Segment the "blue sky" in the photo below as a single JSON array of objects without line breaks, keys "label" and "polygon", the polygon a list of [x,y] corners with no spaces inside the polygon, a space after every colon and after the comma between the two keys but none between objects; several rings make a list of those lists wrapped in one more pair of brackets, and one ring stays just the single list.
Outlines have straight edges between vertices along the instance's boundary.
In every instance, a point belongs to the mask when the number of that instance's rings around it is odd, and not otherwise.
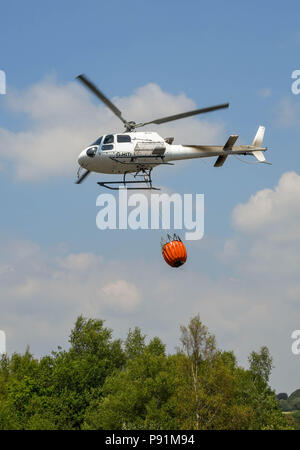
[{"label": "blue sky", "polygon": [[[288,241],[275,238],[269,242],[269,228],[262,226],[249,202],[250,197],[265,189],[277,186],[282,175],[293,171],[299,174],[300,154],[299,149],[300,97],[291,93],[291,72],[299,68],[300,31],[298,2],[224,2],[130,1],[112,1],[62,2],[12,1],[2,5],[0,20],[1,51],[0,68],[7,73],[7,96],[0,96],[0,192],[3,209],[0,223],[4,258],[1,265],[14,267],[10,281],[4,280],[1,308],[4,312],[0,329],[7,330],[8,350],[23,350],[27,342],[38,355],[66,341],[67,329],[80,311],[95,317],[101,315],[122,336],[130,326],[141,325],[150,336],[156,333],[164,337],[171,351],[177,343],[178,325],[198,312],[217,337],[220,348],[233,348],[244,365],[249,351],[267,343],[275,357],[274,386],[282,391],[298,388],[297,380],[300,360],[290,352],[290,333],[299,327],[300,311],[290,291],[297,292],[298,284],[293,265],[280,279],[280,251],[288,252],[286,259],[295,263],[295,248],[299,248],[299,238],[293,234]],[[156,183],[176,192],[205,193],[205,238],[197,243],[189,243],[189,261],[178,275],[162,263],[160,252],[160,232],[99,231],[95,225],[96,197],[100,192],[94,175],[82,186],[74,185],[77,155],[82,148],[77,139],[73,151],[74,159],[62,158],[62,169],[27,178],[18,175],[19,159],[34,161],[22,133],[36,136],[41,128],[47,131],[48,117],[55,122],[56,111],[46,109],[59,88],[78,96],[77,110],[71,111],[70,100],[61,108],[57,102],[56,128],[63,128],[68,122],[68,107],[74,120],[84,124],[93,108],[103,108],[95,100],[75,86],[74,77],[84,72],[110,97],[124,102],[148,95],[149,83],[155,84],[159,96],[166,92],[178,107],[188,101],[199,107],[230,101],[230,108],[198,119],[184,120],[177,124],[178,134],[189,143],[223,143],[231,133],[240,135],[240,143],[250,143],[259,125],[266,125],[265,143],[268,147],[267,158],[273,165],[247,165],[231,157],[220,170],[199,161],[158,169],[154,177]],[[50,292],[41,304],[32,291],[6,291],[9,286],[47,280],[49,287],[61,264],[61,259],[84,254],[101,255],[102,261],[91,259],[99,269],[99,287],[93,278],[90,296],[95,296],[98,288],[107,292],[104,275],[109,277],[111,286],[120,278],[129,283],[133,298],[140,298],[137,310],[119,312],[110,308],[100,295],[95,307],[87,307],[84,298],[74,299],[74,308],[62,298],[54,302]],[[276,213],[279,204],[283,212],[291,207],[294,197],[284,186],[274,191],[274,215],[266,221],[269,227],[286,231],[291,219],[298,223],[295,211],[283,217]],[[30,95],[35,86],[42,86],[41,121],[36,117]],[[108,119],[98,125],[92,121],[87,133],[86,146],[97,136],[113,130],[101,128]],[[233,211],[242,203],[249,206],[243,213],[253,228],[246,227]],[[267,240],[270,265],[266,266],[257,251]],[[277,315],[273,318],[272,300],[276,282],[280,282],[280,297],[276,302]],[[209,133],[217,142],[201,142],[202,123],[211,128]],[[48,153],[57,151],[58,141],[49,139],[47,149],[40,146],[34,151]],[[145,115],[150,121],[160,110],[145,101]],[[186,287],[186,297],[176,299],[173,289],[177,282]],[[226,252],[231,244],[239,249],[232,261]],[[49,329],[48,333],[34,326],[35,317]],[[81,277],[73,272],[63,279],[67,290],[67,281]],[[247,268],[252,260],[255,267],[265,267],[259,273]],[[24,250],[19,266],[16,246]],[[231,286],[230,279],[241,280],[239,287]],[[17,139],[5,140],[7,130]],[[291,374],[287,380],[283,367],[288,367]],[[145,273],[157,283],[150,286]],[[288,182],[295,186],[299,182],[290,177]],[[30,264],[42,267],[42,275]],[[191,123],[193,136],[186,135]],[[58,316],[57,332],[52,333]],[[52,90],[47,98],[48,82]],[[240,297],[243,308],[234,299]],[[198,142],[189,142],[196,135]],[[253,333],[256,323],[260,330]],[[104,109],[94,109],[104,115]],[[135,90],[146,86],[143,92]]]}]

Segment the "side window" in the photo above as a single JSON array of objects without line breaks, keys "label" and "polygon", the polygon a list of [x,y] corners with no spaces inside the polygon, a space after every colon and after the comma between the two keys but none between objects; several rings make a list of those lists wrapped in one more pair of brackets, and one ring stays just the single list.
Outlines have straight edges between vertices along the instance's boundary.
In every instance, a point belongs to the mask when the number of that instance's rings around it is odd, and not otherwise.
[{"label": "side window", "polygon": [[104,140],[103,144],[112,144],[114,141],[114,135],[107,135]]},{"label": "side window", "polygon": [[131,142],[131,138],[130,135],[127,135],[123,134],[121,135],[117,135],[117,142],[120,143],[126,143]]},{"label": "side window", "polygon": [[105,150],[103,151],[108,150],[112,150],[114,146],[111,144],[103,144],[102,146],[102,150]]}]

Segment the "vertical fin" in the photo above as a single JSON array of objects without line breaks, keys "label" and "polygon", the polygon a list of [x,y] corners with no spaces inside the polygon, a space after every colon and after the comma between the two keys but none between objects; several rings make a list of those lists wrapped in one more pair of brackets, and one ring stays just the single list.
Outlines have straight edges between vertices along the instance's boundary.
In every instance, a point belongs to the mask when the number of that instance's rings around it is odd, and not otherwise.
[{"label": "vertical fin", "polygon": [[265,131],[265,127],[263,126],[259,126],[259,127],[256,134],[254,139],[252,143],[252,146],[259,147],[263,146],[262,145]]},{"label": "vertical fin", "polygon": [[[265,127],[263,126],[259,126],[259,127],[252,143],[252,146],[260,148],[262,145],[265,131]],[[259,162],[265,162],[265,157],[261,150],[256,150],[258,151],[253,151],[253,154]]]}]

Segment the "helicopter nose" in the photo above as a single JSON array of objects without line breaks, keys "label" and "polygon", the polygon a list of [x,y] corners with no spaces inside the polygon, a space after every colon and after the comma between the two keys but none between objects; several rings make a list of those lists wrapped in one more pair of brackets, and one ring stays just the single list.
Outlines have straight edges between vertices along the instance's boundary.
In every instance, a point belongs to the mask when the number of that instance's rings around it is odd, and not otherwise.
[{"label": "helicopter nose", "polygon": [[86,152],[84,151],[83,151],[79,154],[78,159],[78,163],[81,167],[85,168],[87,160]]}]

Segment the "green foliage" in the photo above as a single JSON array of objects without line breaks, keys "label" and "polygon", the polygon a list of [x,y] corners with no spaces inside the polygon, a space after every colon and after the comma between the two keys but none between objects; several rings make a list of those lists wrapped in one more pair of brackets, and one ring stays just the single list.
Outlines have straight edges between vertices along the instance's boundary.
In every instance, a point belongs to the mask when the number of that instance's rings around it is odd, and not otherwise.
[{"label": "green foliage", "polygon": [[290,418],[291,424],[296,430],[300,430],[300,411],[293,411],[288,417]]},{"label": "green foliage", "polygon": [[196,369],[202,361],[206,360],[212,357],[215,353],[216,347],[215,337],[209,333],[207,327],[203,325],[198,314],[198,315],[192,318],[187,326],[180,325],[181,335],[180,339],[182,346],[180,350],[186,354]]},{"label": "green foliage", "polygon": [[288,402],[291,409],[292,410],[300,410],[300,398],[292,398],[294,399],[289,399],[289,401]]},{"label": "green foliage", "polygon": [[124,370],[116,372],[106,380],[103,389],[103,397],[90,406],[87,412],[84,428],[88,429],[173,429],[175,425],[171,412],[170,400],[174,390],[174,385],[172,373],[172,357],[165,357],[164,346],[159,339],[155,338],[136,357],[129,360]]},{"label": "green foliage", "polygon": [[276,396],[279,403],[281,409],[286,412],[295,411],[300,411],[300,389],[295,390],[288,398],[287,394],[279,394]]},{"label": "green foliage", "polygon": [[268,384],[269,380],[272,368],[273,368],[272,363],[272,358],[267,347],[261,347],[259,354],[253,351],[248,358],[250,366],[250,370],[252,373],[256,382],[263,384]]},{"label": "green foliage", "polygon": [[278,395],[276,396],[278,400],[288,400],[288,396],[287,393],[278,393],[280,394],[276,394]]},{"label": "green foliage", "polygon": [[132,331],[130,328],[127,337],[125,341],[125,352],[128,359],[132,359],[139,356],[140,355],[144,352],[145,348],[145,343],[146,335],[143,335],[138,327],[134,327],[136,328]]},{"label": "green foliage", "polygon": [[300,398],[300,389],[298,389],[294,391],[288,398],[288,400],[292,400],[296,398]]},{"label": "green foliage", "polygon": [[289,400],[285,400],[281,399],[283,400],[279,400],[279,404],[281,409],[286,412],[291,411],[292,408],[291,407],[288,401]]},{"label": "green foliage", "polygon": [[[223,352],[217,349],[215,339],[202,323],[199,316],[193,317],[187,326],[181,326],[180,347],[176,354],[167,355],[165,345],[157,336],[146,343],[146,336],[137,327],[129,331],[124,343],[112,337],[112,331],[104,326],[104,321],[88,319],[79,316],[70,335],[70,346],[68,350],[60,349],[38,360],[27,350],[23,355],[15,354],[9,357],[4,355],[0,361],[0,430],[17,429],[40,430],[71,429],[221,429],[280,429],[297,427],[297,417],[284,415],[276,398],[268,383],[272,365],[272,359],[267,348],[263,347],[259,353],[252,352],[249,358],[250,366],[248,370],[239,367],[233,352]],[[295,408],[299,406],[299,398],[294,395],[290,400]]]},{"label": "green foliage", "polygon": [[70,335],[70,347],[68,351],[62,351],[54,352],[38,361],[27,350],[24,355],[15,354],[10,358],[4,357],[1,362],[0,373],[0,429],[80,429],[84,419],[85,412],[92,399],[101,397],[101,389],[107,377],[112,374],[114,370],[123,368],[125,361],[125,356],[120,340],[113,340],[111,330],[105,328],[103,321],[87,319],[79,317]]}]

